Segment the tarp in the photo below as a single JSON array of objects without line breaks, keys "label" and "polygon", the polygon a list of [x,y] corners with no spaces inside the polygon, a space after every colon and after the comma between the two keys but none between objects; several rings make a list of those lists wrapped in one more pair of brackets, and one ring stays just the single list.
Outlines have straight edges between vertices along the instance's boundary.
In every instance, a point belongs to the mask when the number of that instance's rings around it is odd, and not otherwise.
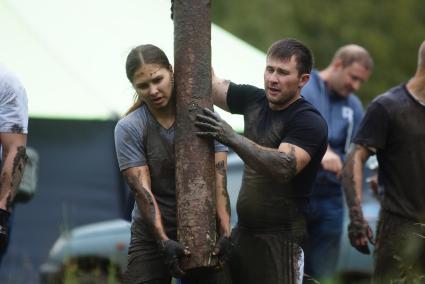
[{"label": "tarp", "polygon": [[[130,104],[134,93],[125,75],[125,59],[131,48],[143,43],[152,43],[162,48],[173,63],[173,23],[170,17],[170,1],[166,0],[17,0],[0,0],[0,38],[1,44],[0,61],[16,72],[26,86],[29,97],[29,109],[31,117],[101,119],[114,118],[123,114]],[[265,57],[263,53],[213,24],[212,29],[212,64],[217,75],[241,83],[245,82],[262,87],[262,74],[264,69]],[[231,116],[220,113],[238,130],[242,129],[243,122],[241,116]]]}]

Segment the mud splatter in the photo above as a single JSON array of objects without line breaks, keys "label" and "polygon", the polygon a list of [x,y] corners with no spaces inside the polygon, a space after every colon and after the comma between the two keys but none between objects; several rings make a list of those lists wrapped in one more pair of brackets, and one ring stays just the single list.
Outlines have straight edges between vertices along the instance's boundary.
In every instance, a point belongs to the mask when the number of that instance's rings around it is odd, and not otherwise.
[{"label": "mud splatter", "polygon": [[129,186],[133,193],[141,214],[146,222],[146,225],[154,236],[158,237],[161,233],[156,230],[155,222],[156,224],[156,209],[153,198],[150,193],[139,181],[142,174],[141,172],[137,172],[137,174],[130,175],[125,173],[124,175]]},{"label": "mud splatter", "polygon": [[15,125],[12,125],[11,129],[12,133],[23,133],[24,131],[24,130],[23,126],[17,124],[13,124]]},{"label": "mud splatter", "polygon": [[250,141],[247,143],[235,143],[234,149],[250,167],[261,173],[271,176],[277,181],[284,183],[288,182],[296,175],[297,163],[295,152],[295,147],[292,145],[288,153],[278,151],[273,149],[273,150],[266,149]]},{"label": "mud splatter", "polygon": [[217,173],[221,175],[222,177],[221,182],[222,180],[222,192],[221,192],[226,201],[226,212],[229,216],[231,215],[231,211],[230,200],[227,189],[227,178],[226,169],[224,161],[219,161],[216,165],[216,167]]},{"label": "mud splatter", "polygon": [[23,171],[28,159],[28,157],[26,154],[26,148],[23,146],[19,146],[17,149],[17,154],[16,154],[13,162],[12,179],[14,180],[15,175],[19,174],[22,175]]}]

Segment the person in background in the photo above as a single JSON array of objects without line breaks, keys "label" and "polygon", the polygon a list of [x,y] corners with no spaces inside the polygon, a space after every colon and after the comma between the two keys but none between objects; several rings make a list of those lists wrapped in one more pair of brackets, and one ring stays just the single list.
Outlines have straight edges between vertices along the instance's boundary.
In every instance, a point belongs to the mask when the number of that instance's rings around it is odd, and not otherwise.
[{"label": "person in background", "polygon": [[28,128],[28,107],[26,91],[16,75],[14,74],[3,65],[0,64],[0,130],[1,156],[0,185],[0,262],[6,251],[9,240],[11,221],[11,216],[13,208],[13,201],[22,178],[27,158],[26,153],[26,147]]},{"label": "person in background", "polygon": [[327,150],[321,162],[321,167],[316,178],[310,203],[307,221],[307,230],[308,236],[305,248],[305,273],[323,282],[330,279],[335,272],[339,253],[343,222],[343,195],[340,180],[340,176],[345,155],[363,116],[363,110],[361,102],[354,92],[358,91],[371,74],[373,67],[373,61],[367,50],[360,46],[354,44],[350,44],[341,47],[337,50],[330,64],[321,71],[313,70],[309,81],[301,92],[303,97],[317,108],[325,119],[328,125],[328,145]]},{"label": "person in background", "polygon": [[383,187],[381,205],[381,210],[377,227],[377,235],[374,253],[374,262],[373,283],[424,283],[425,272],[425,157],[425,40],[419,48],[417,71],[414,76],[407,82],[394,87],[382,95],[375,98],[369,106],[361,123],[357,134],[353,140],[354,144],[348,154],[344,166],[342,176],[342,182],[345,192],[350,220],[348,228],[348,233],[351,245],[362,253],[369,254],[368,242],[374,243],[372,231],[363,215],[361,206],[363,171],[363,167],[369,156],[376,154],[379,164],[378,174]]}]

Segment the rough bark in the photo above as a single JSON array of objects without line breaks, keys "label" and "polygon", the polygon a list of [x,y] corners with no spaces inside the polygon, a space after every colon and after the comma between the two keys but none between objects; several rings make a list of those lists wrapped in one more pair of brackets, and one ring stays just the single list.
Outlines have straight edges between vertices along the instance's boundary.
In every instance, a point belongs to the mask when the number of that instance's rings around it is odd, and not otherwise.
[{"label": "rough bark", "polygon": [[205,107],[212,108],[211,85],[211,30],[210,1],[202,0],[174,0],[174,30],[175,70],[175,86],[177,93],[177,120],[175,152],[176,156],[176,182],[177,200],[178,240],[190,248],[191,254],[190,258],[184,259],[182,265],[186,269],[200,268],[215,265],[212,260],[211,253],[216,241],[215,194],[214,154],[212,141],[195,136],[196,128],[193,123],[196,116]]}]

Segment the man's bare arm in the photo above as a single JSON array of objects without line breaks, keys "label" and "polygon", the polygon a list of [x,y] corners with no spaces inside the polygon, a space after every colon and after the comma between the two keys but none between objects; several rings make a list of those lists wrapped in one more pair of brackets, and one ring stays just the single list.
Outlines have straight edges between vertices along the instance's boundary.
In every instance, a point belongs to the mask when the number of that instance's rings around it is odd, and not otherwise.
[{"label": "man's bare arm", "polygon": [[26,151],[26,134],[16,133],[0,133],[0,139],[2,147],[2,162],[3,160],[0,176],[0,208],[9,211],[17,190],[21,181],[27,160]]},{"label": "man's bare arm", "polygon": [[234,245],[230,237],[231,232],[230,221],[231,214],[230,201],[229,196],[227,190],[227,152],[217,152],[215,155],[216,177],[216,197],[217,223],[219,234],[219,238],[217,241],[213,251],[212,250],[212,255],[218,257],[218,264],[223,267],[230,257],[233,251]]},{"label": "man's bare arm", "polygon": [[223,79],[219,78],[215,75],[214,70],[212,70],[212,89],[213,101],[215,105],[226,111],[230,111],[227,105],[227,94],[230,83],[230,81],[228,80]]},{"label": "man's bare arm", "polygon": [[370,254],[368,247],[368,240],[373,243],[373,237],[372,232],[368,224],[364,219],[361,207],[362,191],[363,169],[365,162],[372,153],[364,146],[356,144],[350,150],[348,154],[343,168],[342,177],[342,185],[344,189],[347,206],[349,211],[350,223],[348,228],[350,241],[351,245],[361,252],[366,254]]},{"label": "man's bare arm", "polygon": [[310,162],[311,158],[309,154],[303,149],[295,145],[287,143],[281,143],[278,149],[269,148],[261,146],[243,136],[236,134],[234,141],[230,146],[242,159],[249,167],[262,174],[270,176],[275,180],[284,183],[288,182],[293,178]]},{"label": "man's bare arm", "polygon": [[160,211],[154,196],[151,191],[151,186],[150,175],[148,166],[142,166],[140,167],[135,167],[124,170],[123,174],[129,186],[133,193],[139,209],[147,226],[151,231],[151,232],[157,240],[166,240],[169,238],[166,234],[162,223]]},{"label": "man's bare arm", "polygon": [[216,207],[219,226],[220,235],[230,236],[230,222],[231,212],[229,195],[227,189],[227,152],[216,152],[215,155],[215,165],[216,187]]},{"label": "man's bare arm", "polygon": [[211,137],[224,144],[232,148],[243,160],[247,165],[258,172],[272,177],[279,182],[288,182],[310,162],[311,158],[309,154],[303,149],[295,145],[287,143],[281,143],[278,149],[269,148],[261,146],[250,140],[238,134],[223,120],[208,109],[204,109],[204,115],[198,115],[195,124],[204,131],[196,134],[202,136]]}]

